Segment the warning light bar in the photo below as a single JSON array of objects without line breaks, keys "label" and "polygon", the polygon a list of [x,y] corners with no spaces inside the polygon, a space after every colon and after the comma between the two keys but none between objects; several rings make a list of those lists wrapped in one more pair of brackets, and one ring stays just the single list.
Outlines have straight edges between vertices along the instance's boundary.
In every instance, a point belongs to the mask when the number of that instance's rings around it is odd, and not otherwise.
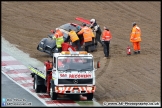
[{"label": "warning light bar", "polygon": [[69,51],[62,51],[61,54],[79,54],[77,55],[82,54],[88,54],[87,51],[75,51],[70,53]]},{"label": "warning light bar", "polygon": [[70,52],[68,51],[62,51],[61,54],[70,54]]},{"label": "warning light bar", "polygon": [[79,54],[88,54],[87,51],[79,51]]}]

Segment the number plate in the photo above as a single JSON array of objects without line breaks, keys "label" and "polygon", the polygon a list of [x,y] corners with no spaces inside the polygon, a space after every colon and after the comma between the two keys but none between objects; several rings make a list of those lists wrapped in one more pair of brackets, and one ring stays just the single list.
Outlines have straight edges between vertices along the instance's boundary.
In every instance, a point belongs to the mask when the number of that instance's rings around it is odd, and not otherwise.
[{"label": "number plate", "polygon": [[74,93],[78,93],[78,90],[74,90]]}]

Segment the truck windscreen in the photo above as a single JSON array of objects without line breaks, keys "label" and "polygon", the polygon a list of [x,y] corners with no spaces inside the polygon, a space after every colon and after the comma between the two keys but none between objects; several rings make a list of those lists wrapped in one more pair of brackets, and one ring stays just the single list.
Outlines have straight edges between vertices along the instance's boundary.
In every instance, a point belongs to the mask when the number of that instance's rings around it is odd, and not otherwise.
[{"label": "truck windscreen", "polygon": [[58,57],[57,64],[58,64],[57,67],[58,71],[92,71],[93,69],[93,59],[92,57],[88,57],[84,56],[85,57],[75,56],[70,56],[65,57]]}]

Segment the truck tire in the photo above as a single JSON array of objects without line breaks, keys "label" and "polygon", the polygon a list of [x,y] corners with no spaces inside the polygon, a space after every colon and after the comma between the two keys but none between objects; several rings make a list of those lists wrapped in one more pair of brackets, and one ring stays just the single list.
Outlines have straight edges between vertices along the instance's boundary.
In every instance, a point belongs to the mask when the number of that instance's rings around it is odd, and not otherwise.
[{"label": "truck tire", "polygon": [[34,88],[36,93],[39,93],[41,90],[41,85],[38,85],[38,76],[36,74],[34,77],[34,81],[33,88]]},{"label": "truck tire", "polygon": [[57,100],[57,98],[58,94],[54,91],[54,84],[52,79],[51,82],[50,86],[51,84],[50,89],[50,96],[52,100]]},{"label": "truck tire", "polygon": [[87,96],[87,100],[92,100],[93,98],[93,93],[88,93]]},{"label": "truck tire", "polygon": [[47,92],[47,87],[45,85],[42,85],[41,89],[42,87],[42,92],[45,93]]}]

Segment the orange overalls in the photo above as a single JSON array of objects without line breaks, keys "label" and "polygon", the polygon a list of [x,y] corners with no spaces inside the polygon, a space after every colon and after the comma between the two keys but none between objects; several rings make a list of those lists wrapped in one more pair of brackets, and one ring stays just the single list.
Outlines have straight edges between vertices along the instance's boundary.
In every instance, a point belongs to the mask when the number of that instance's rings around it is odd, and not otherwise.
[{"label": "orange overalls", "polygon": [[84,40],[84,42],[91,42],[92,40],[92,34],[91,29],[87,27],[83,27],[78,33],[78,35],[83,34]]},{"label": "orange overalls", "polygon": [[135,52],[140,51],[140,47],[141,37],[141,30],[140,29],[137,25],[133,27],[132,30],[131,34],[130,35],[130,42],[134,43],[133,44],[134,53]]},{"label": "orange overalls", "polygon": [[112,38],[111,32],[110,31],[105,29],[102,33],[102,38],[104,45],[103,43],[104,49],[104,51],[105,57],[109,57],[109,49],[110,41]]},{"label": "orange overalls", "polygon": [[83,34],[84,41],[85,45],[85,51],[89,52],[88,51],[89,47],[92,43],[92,34],[93,36],[92,31],[89,27],[86,26],[82,28],[78,33],[78,35]]},{"label": "orange overalls", "polygon": [[63,33],[58,29],[57,31],[56,29],[55,36],[57,38],[63,36]]}]

